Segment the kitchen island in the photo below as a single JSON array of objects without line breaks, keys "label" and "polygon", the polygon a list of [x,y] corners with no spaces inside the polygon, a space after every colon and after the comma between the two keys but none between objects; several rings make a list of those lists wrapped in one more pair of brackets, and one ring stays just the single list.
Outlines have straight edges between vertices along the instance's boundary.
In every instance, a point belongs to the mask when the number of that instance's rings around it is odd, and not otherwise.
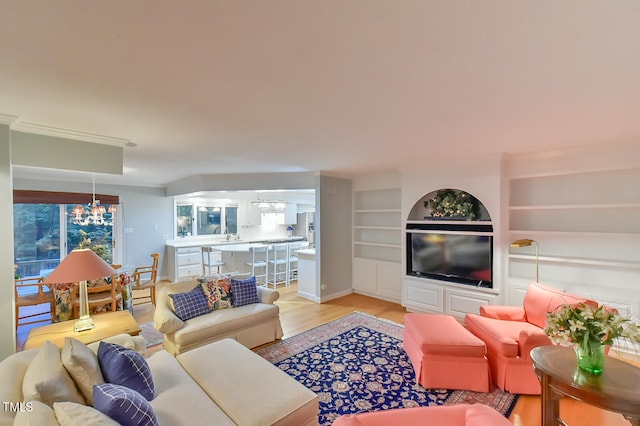
[{"label": "kitchen island", "polygon": [[[303,237],[289,237],[254,240],[243,240],[212,238],[199,238],[189,238],[172,240],[168,240],[166,244],[166,256],[168,267],[168,277],[170,281],[179,281],[192,279],[197,277],[203,275],[202,260],[202,246],[210,246],[220,251],[220,260],[225,261],[221,258],[223,257],[222,248],[230,248],[226,252],[226,258],[229,259],[229,263],[222,267],[222,271],[241,271],[250,272],[249,264],[241,267],[244,269],[232,269],[241,265],[240,257],[245,257],[244,263],[248,262],[249,254],[249,246],[252,244],[270,244],[303,241]],[[231,253],[239,253],[233,257]],[[246,251],[246,256],[240,253]]]},{"label": "kitchen island", "polygon": [[298,296],[311,300],[315,302],[319,302],[319,290],[317,289],[316,270],[316,252],[314,247],[309,249],[302,249],[295,251],[298,258]]},{"label": "kitchen island", "polygon": [[222,272],[233,272],[246,273],[251,272],[251,267],[249,264],[251,261],[250,247],[268,247],[268,244],[258,243],[243,243],[241,244],[235,244],[216,246],[215,249],[221,252],[221,260],[224,264],[222,268]]}]

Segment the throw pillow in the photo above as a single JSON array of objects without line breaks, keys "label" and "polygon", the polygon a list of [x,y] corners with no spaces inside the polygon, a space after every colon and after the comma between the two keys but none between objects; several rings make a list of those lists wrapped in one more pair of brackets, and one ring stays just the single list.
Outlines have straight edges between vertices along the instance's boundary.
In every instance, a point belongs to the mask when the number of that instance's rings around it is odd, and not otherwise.
[{"label": "throw pillow", "polygon": [[24,401],[29,401],[33,400],[40,401],[50,406],[55,402],[62,401],[70,401],[85,404],[85,400],[66,370],[61,360],[60,349],[48,340],[40,349],[29,365],[25,373],[22,386]]},{"label": "throw pillow", "polygon": [[61,360],[65,368],[87,401],[88,404],[93,405],[92,395],[93,391],[93,385],[104,383],[104,379],[100,367],[97,356],[87,345],[73,338],[66,337],[61,353]]},{"label": "throw pillow", "polygon": [[201,285],[197,285],[194,289],[188,292],[169,294],[169,297],[173,300],[173,304],[176,315],[183,321],[185,321],[194,317],[208,313],[210,311],[208,302],[203,292]]},{"label": "throw pillow", "polygon": [[232,297],[232,306],[237,307],[260,302],[257,292],[257,289],[255,276],[243,280],[231,279]]},{"label": "throw pillow", "polygon": [[56,425],[58,422],[53,409],[49,406],[39,401],[30,401],[25,403],[24,402],[26,408],[18,411],[14,419],[13,425],[18,426],[49,425]]},{"label": "throw pillow", "polygon": [[[69,402],[55,402],[53,407],[57,421],[61,426],[83,426],[87,425],[96,426],[117,426],[118,423],[102,412],[92,407]],[[93,395],[90,399],[93,400]]]},{"label": "throw pillow", "polygon": [[95,408],[117,422],[122,425],[142,425],[146,426],[157,425],[158,422],[152,407],[144,397],[134,390],[127,387],[109,383],[99,385],[95,385],[93,393],[94,405]]},{"label": "throw pillow", "polygon": [[202,282],[203,293],[207,299],[210,310],[223,309],[232,307],[231,280],[227,277],[226,277],[215,280],[212,279]]},{"label": "throw pillow", "polygon": [[148,400],[152,400],[155,392],[155,388],[150,368],[147,362],[142,355],[135,351],[113,343],[109,343],[101,342],[98,351],[98,358],[101,369],[106,382],[121,385],[137,391]]}]

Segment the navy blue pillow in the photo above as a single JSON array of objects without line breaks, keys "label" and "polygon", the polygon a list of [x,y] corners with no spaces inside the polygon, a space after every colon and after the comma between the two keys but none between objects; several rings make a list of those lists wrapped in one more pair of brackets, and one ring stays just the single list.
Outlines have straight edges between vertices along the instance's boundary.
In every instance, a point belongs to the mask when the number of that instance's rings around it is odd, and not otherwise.
[{"label": "navy blue pillow", "polygon": [[124,386],[108,383],[98,384],[93,386],[93,404],[94,408],[108,416],[121,425],[150,426],[157,426],[158,422],[152,407],[146,399],[139,393]]},{"label": "navy blue pillow", "polygon": [[107,343],[101,340],[98,350],[98,361],[105,381],[109,383],[121,385],[136,391],[148,400],[152,400],[155,392],[155,388],[150,368],[147,362],[142,355],[135,351],[113,343]]},{"label": "navy blue pillow", "polygon": [[173,299],[174,310],[177,316],[183,321],[185,321],[191,318],[208,313],[210,310],[208,301],[204,293],[201,285],[197,285],[192,291],[181,293],[169,294],[169,297]]},{"label": "navy blue pillow", "polygon": [[242,280],[231,279],[232,306],[237,307],[260,302],[257,292],[257,289],[255,276],[250,277],[250,278]]}]

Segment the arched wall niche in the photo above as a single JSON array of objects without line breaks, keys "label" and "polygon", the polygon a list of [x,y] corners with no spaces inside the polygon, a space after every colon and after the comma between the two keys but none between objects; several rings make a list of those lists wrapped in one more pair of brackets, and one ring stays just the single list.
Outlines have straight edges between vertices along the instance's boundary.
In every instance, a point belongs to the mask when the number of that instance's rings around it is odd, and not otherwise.
[{"label": "arched wall niche", "polygon": [[406,274],[415,278],[449,282],[487,289],[493,289],[493,227],[490,214],[482,202],[469,192],[452,188],[445,188],[432,191],[423,196],[411,209],[406,226]]},{"label": "arched wall niche", "polygon": [[457,220],[490,222],[492,220],[489,212],[485,205],[474,195],[464,190],[453,188],[441,188],[430,192],[426,194],[414,204],[407,218],[408,221],[438,220],[448,220],[459,221]]}]

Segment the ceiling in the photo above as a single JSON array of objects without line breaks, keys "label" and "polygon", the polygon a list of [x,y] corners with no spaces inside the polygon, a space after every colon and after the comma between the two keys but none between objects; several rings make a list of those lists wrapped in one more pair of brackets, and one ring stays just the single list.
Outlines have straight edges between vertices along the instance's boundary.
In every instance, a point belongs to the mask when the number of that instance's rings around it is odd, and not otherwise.
[{"label": "ceiling", "polygon": [[[485,153],[522,152],[615,141],[640,141],[640,4],[637,0],[599,1],[569,0],[478,1],[390,0],[267,1],[163,0],[109,1],[45,0],[0,0],[0,113],[18,116],[17,121],[124,139],[136,146],[124,148],[124,176],[95,178],[98,182],[159,186],[196,174],[308,171],[320,171],[340,176],[354,176],[369,172],[422,165],[436,157],[442,161]],[[16,169],[17,178],[33,175],[33,169]]]}]

